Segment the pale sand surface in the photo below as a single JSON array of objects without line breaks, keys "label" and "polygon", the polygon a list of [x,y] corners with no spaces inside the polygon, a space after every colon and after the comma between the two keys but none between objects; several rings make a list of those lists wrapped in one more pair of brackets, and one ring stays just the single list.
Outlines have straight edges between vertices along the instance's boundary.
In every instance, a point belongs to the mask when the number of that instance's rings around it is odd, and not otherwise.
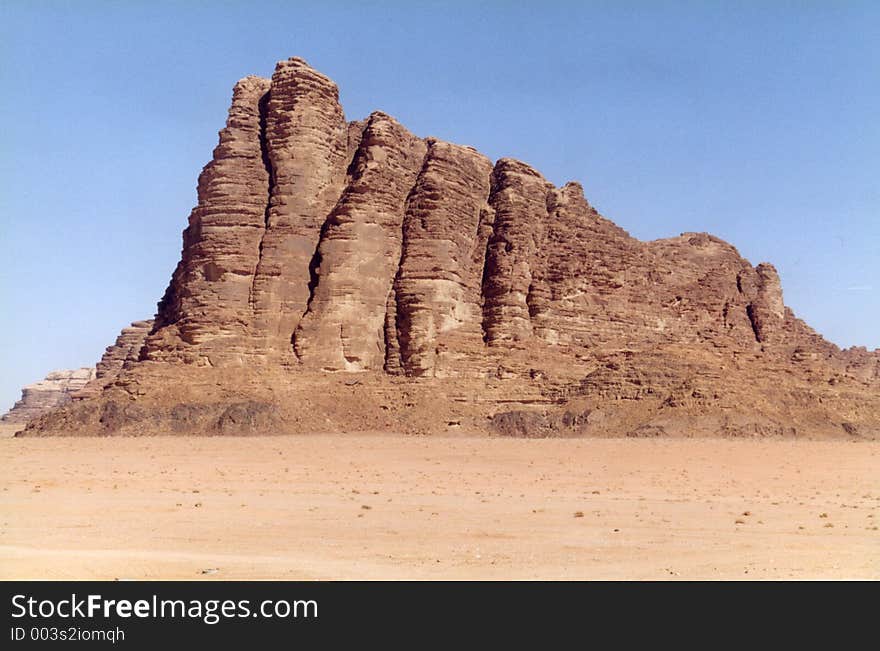
[{"label": "pale sand surface", "polygon": [[418,438],[342,435],[317,437],[0,439],[0,578],[151,579],[657,579],[880,578],[880,443],[694,440],[526,440],[463,438]]},{"label": "pale sand surface", "polygon": [[23,425],[17,423],[13,424],[0,422],[0,438],[9,438],[13,437],[16,432],[23,429]]}]

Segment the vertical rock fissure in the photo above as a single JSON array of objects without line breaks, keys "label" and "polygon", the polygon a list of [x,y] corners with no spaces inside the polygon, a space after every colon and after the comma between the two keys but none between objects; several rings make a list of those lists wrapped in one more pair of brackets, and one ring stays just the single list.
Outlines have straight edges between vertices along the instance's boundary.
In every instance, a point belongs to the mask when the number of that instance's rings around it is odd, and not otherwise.
[{"label": "vertical rock fissure", "polygon": [[[311,312],[316,292],[320,279],[320,270],[323,256],[321,250],[322,243],[326,240],[328,230],[334,215],[340,209],[340,205],[347,193],[351,191],[351,185],[356,173],[356,165],[360,150],[360,144],[369,125],[367,120],[359,130],[360,135],[356,145],[350,153],[350,159],[346,167],[345,183],[336,202],[323,221],[308,268],[309,280],[307,284],[308,296],[305,307],[300,319],[300,323]],[[291,334],[291,345],[295,358],[301,362],[302,356],[297,345],[298,329],[295,328]]]},{"label": "vertical rock fissure", "polygon": [[383,341],[385,358],[383,369],[385,373],[393,375],[400,375],[402,367],[397,339],[396,324],[397,320],[396,313],[396,278],[389,291],[386,300],[386,310],[383,334]]},{"label": "vertical rock fissure", "polygon": [[[426,150],[417,176],[407,195],[404,210],[404,218],[401,223],[400,232],[401,247],[394,279],[390,289],[390,300],[386,302],[385,329],[384,335],[385,349],[385,361],[384,368],[385,372],[395,374],[399,372],[408,375],[408,371],[404,354],[405,346],[409,345],[408,338],[405,343],[402,338],[402,331],[408,334],[409,330],[406,321],[407,315],[401,309],[400,282],[403,264],[409,242],[407,223],[407,217],[410,212],[412,202],[430,160],[434,142],[428,139]],[[388,314],[391,308],[393,303],[394,315]],[[389,332],[393,322],[393,333]]]},{"label": "vertical rock fissure", "polygon": [[[489,346],[489,340],[487,294],[487,288],[491,274],[490,265],[490,248],[497,236],[498,221],[494,218],[492,226],[492,231],[487,239],[483,259],[483,265],[480,289],[480,303],[482,314],[481,322],[480,322],[483,344]],[[490,190],[487,198],[487,202],[491,207],[493,204],[493,198],[498,188],[497,179],[494,166],[489,175],[489,184]]]},{"label": "vertical rock fissure", "polygon": [[312,270],[305,313],[301,317],[293,335],[294,350],[298,359],[310,367],[355,372],[384,368],[386,355],[384,347],[388,294],[396,276],[401,252],[401,225],[405,216],[407,200],[424,162],[427,146],[391,117],[375,111],[369,118],[352,161],[347,167],[346,185],[320,231],[317,252],[312,258]]},{"label": "vertical rock fissure", "polygon": [[760,328],[754,304],[747,304],[746,311],[756,342],[761,343],[762,341]]},{"label": "vertical rock fissure", "polygon": [[525,300],[532,331],[539,336],[542,330],[540,326],[544,323],[550,297],[550,289],[547,282],[551,261],[548,256],[547,241],[551,239],[554,222],[559,219],[559,208],[557,204],[557,191],[551,184],[547,184],[545,200],[543,204],[543,213],[535,217],[541,227],[533,227],[531,233],[532,251],[529,261],[529,283]]},{"label": "vertical rock fissure", "polygon": [[[314,251],[308,266],[309,280],[307,284],[308,296],[300,321],[310,312],[319,280],[320,270],[322,259],[321,244],[325,237],[329,223],[336,209],[334,206],[334,210],[330,212],[323,222],[318,239],[316,243]],[[295,328],[291,335],[290,343],[295,357],[298,361],[302,361],[300,353],[297,348],[297,331]]]},{"label": "vertical rock fissure", "polygon": [[268,182],[266,190],[266,200],[264,212],[264,224],[258,247],[257,261],[254,267],[248,301],[253,314],[255,308],[255,289],[257,273],[262,261],[265,235],[268,230],[271,198],[275,180],[273,168],[268,149],[266,125],[268,108],[271,90],[263,95],[259,102],[259,134],[261,155],[262,161],[268,177]]},{"label": "vertical rock fissure", "polygon": [[272,77],[265,113],[264,141],[272,173],[268,218],[265,222],[260,259],[253,283],[253,332],[262,357],[268,361],[285,364],[294,361],[291,340],[306,307],[309,295],[309,269],[324,220],[338,199],[344,185],[348,143],[348,125],[338,101],[338,89],[332,81],[311,68],[301,59],[295,57],[278,63]]},{"label": "vertical rock fissure", "polygon": [[[486,345],[487,338],[484,321],[484,313],[485,301],[482,290],[485,274],[486,256],[488,243],[494,230],[494,212],[489,206],[489,196],[492,188],[487,184],[488,188],[484,198],[485,208],[481,209],[477,222],[477,230],[474,240],[474,247],[471,256],[476,268],[479,269],[480,276],[477,299],[477,305],[479,309],[479,319],[480,337],[482,344]],[[482,235],[487,226],[487,222],[490,233],[481,241]]]},{"label": "vertical rock fissure", "polygon": [[[491,161],[471,148],[430,138],[430,150],[408,199],[404,225],[404,250],[395,284],[395,327],[401,362],[407,376],[426,377],[464,376],[476,374],[483,354],[482,332],[481,283],[485,244],[492,226],[487,217],[491,212],[486,202],[490,189],[489,177],[492,167]],[[394,366],[393,358],[387,366]]]}]

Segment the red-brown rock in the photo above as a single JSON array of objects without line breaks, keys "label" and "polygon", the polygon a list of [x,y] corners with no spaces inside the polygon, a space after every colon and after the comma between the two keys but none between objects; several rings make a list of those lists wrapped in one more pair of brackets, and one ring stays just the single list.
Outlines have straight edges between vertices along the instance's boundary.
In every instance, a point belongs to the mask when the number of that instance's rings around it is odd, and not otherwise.
[{"label": "red-brown rock", "polygon": [[443,431],[450,427],[505,434],[531,427],[541,435],[880,436],[880,353],[859,349],[839,350],[785,308],[779,274],[771,264],[752,265],[731,245],[703,232],[643,243],[597,213],[574,181],[557,189],[528,164],[507,158],[493,164],[472,148],[414,136],[390,116],[377,112],[364,121],[346,122],[334,83],[298,58],[280,62],[271,80],[249,77],[236,84],[226,129],[199,181],[199,200],[185,232],[182,257],[142,348],[100,364],[99,374],[113,362],[114,374],[71,403],[33,422],[27,433],[189,432],[366,430]]}]

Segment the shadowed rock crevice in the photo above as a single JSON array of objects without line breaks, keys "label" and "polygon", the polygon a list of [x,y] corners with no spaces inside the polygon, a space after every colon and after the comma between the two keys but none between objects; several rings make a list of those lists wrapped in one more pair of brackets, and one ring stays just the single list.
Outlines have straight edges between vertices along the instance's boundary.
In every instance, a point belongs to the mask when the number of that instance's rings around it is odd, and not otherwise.
[{"label": "shadowed rock crevice", "polygon": [[395,283],[395,330],[401,368],[407,375],[437,377],[474,374],[483,357],[481,327],[481,282],[482,256],[488,236],[482,222],[488,207],[490,161],[472,149],[432,139],[421,171],[408,200],[403,225],[403,248]]},{"label": "shadowed rock crevice", "polygon": [[[347,143],[351,161],[346,170],[346,178],[345,189],[331,212],[322,223],[320,234],[309,264],[308,298],[305,311],[302,316],[303,319],[308,315],[312,307],[318,285],[323,254],[321,248],[321,244],[327,237],[328,231],[335,212],[340,209],[340,203],[350,189],[352,180],[357,174],[357,166],[358,154],[366,129],[369,125],[369,121],[349,123]],[[297,329],[291,334],[291,345],[298,362],[302,362],[302,356],[297,346]],[[325,367],[324,370],[334,370],[333,367]]]},{"label": "shadowed rock crevice", "polygon": [[394,279],[402,245],[400,236],[406,200],[424,160],[426,145],[386,114],[374,113],[369,120],[356,154],[349,182],[322,229],[317,257],[320,262],[312,299],[294,337],[297,356],[302,362],[326,369],[348,371],[381,370],[385,362],[384,332],[388,294]]},{"label": "shadowed rock crevice", "polygon": [[257,273],[262,261],[265,235],[269,226],[269,212],[272,193],[275,183],[275,178],[268,149],[266,124],[268,111],[268,106],[271,90],[262,96],[258,104],[259,112],[259,133],[261,157],[268,181],[266,188],[266,195],[263,219],[263,230],[259,240],[256,263],[251,274],[251,286],[248,298],[248,303],[253,313],[255,309],[255,288]]},{"label": "shadowed rock crevice", "polygon": [[274,176],[261,258],[255,274],[253,287],[254,327],[258,347],[268,360],[283,363],[292,358],[291,338],[306,308],[309,295],[309,269],[325,218],[342,191],[347,164],[348,126],[338,101],[338,89],[331,80],[310,68],[302,59],[292,58],[277,65],[271,81],[265,126],[266,147]]}]

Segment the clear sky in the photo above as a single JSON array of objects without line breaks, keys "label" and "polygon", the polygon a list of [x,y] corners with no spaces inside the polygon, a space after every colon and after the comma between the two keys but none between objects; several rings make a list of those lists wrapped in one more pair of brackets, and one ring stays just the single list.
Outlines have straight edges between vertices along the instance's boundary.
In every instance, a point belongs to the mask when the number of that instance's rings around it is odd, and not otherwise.
[{"label": "clear sky", "polygon": [[92,365],[125,324],[152,315],[180,254],[181,232],[196,198],[196,179],[217,141],[235,81],[248,74],[270,75],[276,61],[297,54],[338,82],[348,119],[362,118],[377,108],[395,116],[412,131],[474,146],[491,157],[513,156],[532,164],[554,182],[581,181],[593,205],[642,240],[706,230],[733,243],[753,263],[772,261],[780,271],[787,305],[837,345],[880,346],[880,4],[876,1],[610,2],[197,2],[191,1],[59,2],[4,0],[0,5],[0,341],[0,413],[12,404],[23,384],[36,381],[53,369]]}]

